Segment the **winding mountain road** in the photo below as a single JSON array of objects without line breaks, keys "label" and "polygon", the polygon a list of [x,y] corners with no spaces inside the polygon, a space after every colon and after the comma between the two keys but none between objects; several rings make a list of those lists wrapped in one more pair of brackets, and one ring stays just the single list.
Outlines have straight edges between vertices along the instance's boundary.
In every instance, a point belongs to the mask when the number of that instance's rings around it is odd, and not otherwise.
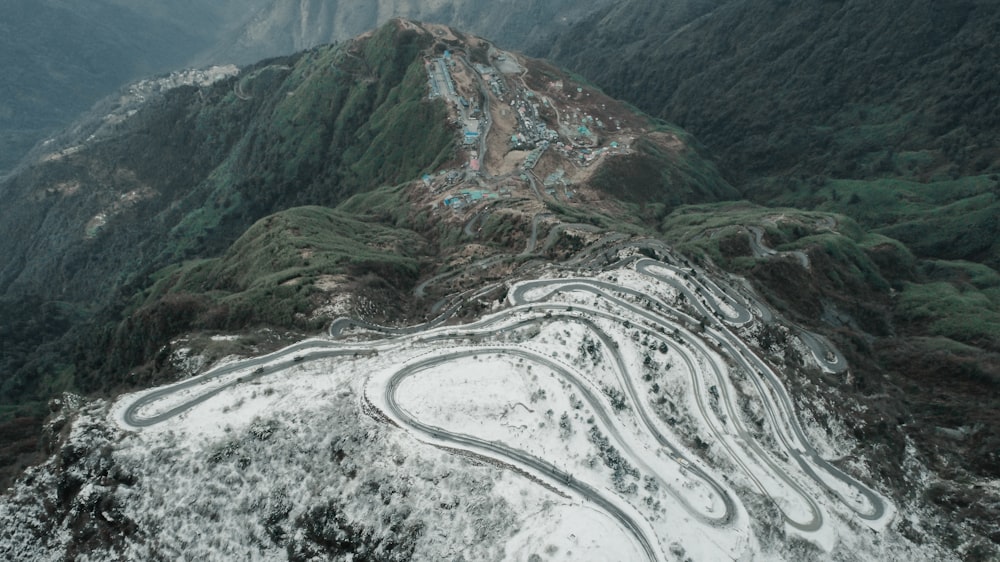
[{"label": "winding mountain road", "polygon": [[[336,357],[352,357],[362,354],[370,354],[376,352],[373,348],[363,347],[345,347],[332,342],[317,340],[308,340],[285,348],[276,353],[241,361],[223,366],[176,384],[158,388],[143,394],[126,407],[122,415],[124,423],[134,428],[147,427],[161,423],[181,414],[234,386],[260,379],[271,374],[286,370],[307,360]],[[162,412],[148,416],[143,416],[142,411],[157,402],[168,398],[172,395],[210,383],[214,380],[242,371],[247,371],[256,367],[253,371],[198,394]]]},{"label": "winding mountain road", "polygon": [[486,440],[467,434],[453,432],[421,422],[399,405],[396,394],[398,388],[406,379],[454,360],[493,352],[507,356],[520,357],[550,369],[574,385],[619,443],[624,442],[615,425],[589,385],[561,365],[537,353],[528,350],[508,347],[479,347],[434,356],[406,365],[392,376],[386,385],[383,397],[388,411],[401,425],[426,436],[445,441],[451,445],[487,452],[543,477],[552,479],[557,486],[568,489],[596,505],[621,524],[637,541],[650,560],[657,560],[661,558],[649,537],[648,522],[642,521],[640,516],[629,514],[598,490],[548,462],[517,448],[495,441]]},{"label": "winding mountain road", "polygon": [[[697,410],[718,445],[763,494],[773,496],[775,483],[789,490],[796,499],[777,502],[788,525],[805,532],[818,531],[824,525],[823,512],[812,492],[801,483],[803,475],[840,500],[864,520],[875,521],[884,517],[888,508],[880,496],[827,461],[813,448],[795,413],[794,404],[774,370],[731,330],[754,321],[747,303],[694,270],[647,258],[633,258],[615,263],[613,267],[633,267],[637,273],[673,289],[690,307],[686,312],[644,291],[595,278],[583,277],[529,280],[514,284],[507,293],[509,307],[502,312],[453,330],[438,328],[459,310],[465,300],[484,293],[468,291],[456,297],[441,315],[422,325],[397,328],[382,327],[360,320],[340,318],[330,325],[329,336],[338,339],[348,327],[360,328],[392,337],[364,347],[325,340],[306,340],[272,354],[220,367],[184,382],[146,392],[127,405],[122,414],[123,424],[136,429],[163,423],[237,385],[266,377],[307,361],[377,354],[379,349],[390,350],[403,342],[433,347],[428,357],[412,359],[394,371],[380,396],[365,399],[382,405],[388,418],[419,437],[497,459],[593,502],[632,535],[650,560],[665,559],[655,528],[634,509],[623,508],[621,498],[612,501],[607,491],[581,481],[552,464],[513,445],[447,430],[419,420],[400,405],[397,393],[403,381],[459,359],[485,353],[515,357],[548,368],[583,397],[613,441],[650,477],[660,478],[622,427],[609,402],[586,376],[532,349],[514,345],[479,345],[457,350],[441,344],[471,335],[486,339],[517,328],[556,321],[579,324],[597,338],[611,357],[616,376],[645,435],[722,501],[721,515],[696,508],[666,482],[661,486],[692,516],[708,526],[732,525],[738,508],[728,487],[715,480],[698,459],[687,457],[651,408],[645,390],[637,387],[638,376],[618,350],[619,344],[597,321],[618,325],[628,321],[679,357],[689,374]],[[733,367],[713,358],[719,356],[748,374],[775,441],[766,445],[747,427],[730,383]],[[806,332],[801,338],[825,368],[834,371],[847,368],[843,357],[821,338]],[[585,292],[604,304],[602,308],[562,301],[562,295]],[[540,215],[536,215],[526,253],[534,249]],[[853,500],[829,485],[831,478],[855,493]],[[793,476],[780,454],[793,458],[799,472]],[[698,373],[706,372],[714,382],[709,390]],[[592,269],[608,252],[591,254]],[[192,394],[175,403],[170,400],[179,393]],[[718,400],[717,408],[707,401],[710,394]],[[799,505],[793,514],[784,506]],[[766,467],[767,475],[757,473],[758,467]]]}]

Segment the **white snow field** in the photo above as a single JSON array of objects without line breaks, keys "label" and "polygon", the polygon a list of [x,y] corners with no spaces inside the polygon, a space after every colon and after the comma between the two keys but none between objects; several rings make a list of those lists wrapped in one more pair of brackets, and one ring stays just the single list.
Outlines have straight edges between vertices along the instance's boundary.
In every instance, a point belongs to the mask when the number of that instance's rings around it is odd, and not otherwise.
[{"label": "white snow field", "polygon": [[[103,423],[113,435],[114,461],[135,478],[114,492],[119,510],[107,516],[128,518],[141,531],[121,539],[119,556],[129,559],[311,559],[335,556],[347,560],[772,560],[905,558],[936,560],[949,556],[932,546],[911,544],[889,525],[896,512],[891,502],[856,474],[849,474],[827,461],[845,455],[851,438],[816,427],[812,416],[798,414],[778,374],[736,333],[759,321],[733,291],[652,259],[630,259],[609,270],[519,282],[510,286],[505,306],[471,324],[430,327],[388,335],[373,329],[352,330],[350,337],[310,339],[268,356],[229,363],[185,382],[122,397],[112,406],[82,414],[74,428]],[[65,538],[50,537],[53,552]]]}]

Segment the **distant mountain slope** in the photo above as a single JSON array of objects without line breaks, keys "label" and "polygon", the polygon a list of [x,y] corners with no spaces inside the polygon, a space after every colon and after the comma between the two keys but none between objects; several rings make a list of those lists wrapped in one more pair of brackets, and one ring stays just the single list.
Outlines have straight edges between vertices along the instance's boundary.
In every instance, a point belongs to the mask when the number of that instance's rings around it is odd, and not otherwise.
[{"label": "distant mountain slope", "polygon": [[0,75],[0,176],[10,171],[33,146],[70,124],[94,104],[126,83],[189,65],[196,55],[210,48],[229,27],[238,27],[264,0],[237,0],[156,2],[151,0],[93,0],[85,2],[67,2],[59,0],[9,0],[0,3],[0,65],[4,70]]},{"label": "distant mountain slope", "polygon": [[[309,314],[319,305],[311,296],[316,285],[325,296],[345,284],[338,276],[353,274],[352,287],[374,287],[365,296],[385,310],[402,311],[421,272],[443,265],[423,245],[453,246],[464,235],[523,251],[527,225],[537,213],[487,213],[475,218],[442,212],[445,185],[431,191],[420,179],[426,172],[455,190],[477,190],[481,201],[490,181],[491,197],[545,207],[540,190],[548,188],[547,204],[592,229],[642,221],[650,228],[678,204],[716,201],[736,195],[692,136],[584,86],[545,62],[493,54],[518,70],[506,74],[508,81],[525,80],[535,89],[523,99],[545,98],[528,133],[541,127],[566,141],[538,143],[533,167],[520,164],[530,151],[513,149],[514,111],[493,92],[487,165],[506,168],[485,179],[472,172],[470,152],[460,151],[459,100],[430,99],[427,61],[451,49],[465,61],[454,69],[469,100],[483,94],[471,57],[488,57],[495,47],[439,25],[432,28],[397,20],[356,39],[205,76],[203,81],[159,91],[148,84],[133,87],[144,100],[103,108],[35,154],[37,158],[0,183],[6,213],[0,213],[0,314],[18,316],[37,307],[43,316],[23,325],[29,334],[7,329],[0,367],[0,416],[26,403],[42,403],[55,391],[75,386],[88,391],[113,388],[136,367],[152,360],[172,338],[193,329],[239,330],[261,325],[318,330]],[[288,209],[312,206],[335,207],[349,200],[352,207],[329,215]],[[267,231],[263,224],[296,222],[310,225]],[[537,194],[537,201],[511,195],[518,185]],[[416,195],[389,187],[417,181]],[[557,232],[538,247],[552,248],[559,240]],[[570,139],[588,129],[584,146]],[[522,115],[529,115],[527,101],[521,100]]]},{"label": "distant mountain slope", "polygon": [[[649,0],[629,0],[599,12],[562,37],[551,53],[557,61],[587,76],[614,95],[682,126],[699,137],[718,158],[725,174],[749,197],[759,202],[842,212],[903,241],[924,257],[981,261],[1000,267],[1000,206],[996,194],[1000,189],[1000,149],[996,141],[1000,123],[1000,83],[996,53],[1000,47],[1000,13],[995,2],[910,0],[828,2],[816,0],[791,3],[774,0],[693,1],[667,5]],[[899,179],[927,185],[925,190],[882,180]]]},{"label": "distant mountain slope", "polygon": [[280,54],[284,54],[329,42],[346,40],[357,34],[380,25],[392,17],[399,17],[449,25],[494,41],[503,47],[528,52],[541,52],[547,49],[551,38],[600,7],[610,4],[610,0],[509,0],[502,2],[479,0],[308,0],[301,1],[271,0],[248,23],[229,35],[207,54],[206,61],[217,62],[223,61],[246,62]]},{"label": "distant mountain slope", "polygon": [[[97,0],[80,3],[69,3],[50,0],[6,0],[0,7],[0,64],[5,69],[0,75],[0,172],[10,169],[35,142],[66,125],[100,98],[110,93],[122,83],[180,65],[210,44],[209,38],[192,27],[193,21],[161,20],[149,14],[123,7],[110,0]],[[206,10],[186,2],[193,18],[204,18]]]},{"label": "distant mountain slope", "polygon": [[552,51],[555,59],[583,73],[616,95],[687,127],[722,156],[731,174],[746,179],[775,174],[824,174],[835,177],[867,177],[899,168],[898,173],[917,176],[953,169],[964,175],[997,168],[999,164],[995,138],[1000,119],[994,100],[1000,95],[995,53],[1000,45],[1000,14],[994,2],[967,0],[894,0],[876,3],[854,0],[844,2],[757,0],[686,2],[669,9],[654,0],[629,0],[600,12],[564,36]]},{"label": "distant mountain slope", "polygon": [[[150,266],[223,249],[258,218],[294,204],[333,204],[361,190],[409,179],[449,155],[450,138],[441,106],[426,101],[426,74],[416,52],[427,45],[428,37],[385,30],[364,41],[344,48],[326,47],[287,58],[264,62],[207,88],[184,87],[169,91],[163,99],[147,105],[124,124],[121,134],[51,154],[0,187],[11,212],[0,216],[4,261],[0,274],[0,288],[10,295],[39,291],[47,297],[83,301],[106,299],[110,292]],[[421,145],[403,141],[420,132]]]}]

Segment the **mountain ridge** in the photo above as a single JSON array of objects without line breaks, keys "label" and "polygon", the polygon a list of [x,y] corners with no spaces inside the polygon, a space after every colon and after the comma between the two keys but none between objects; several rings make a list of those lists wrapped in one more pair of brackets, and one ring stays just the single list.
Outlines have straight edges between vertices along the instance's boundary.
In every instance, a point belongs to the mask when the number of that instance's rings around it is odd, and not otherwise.
[{"label": "mountain ridge", "polygon": [[[977,141],[990,130],[995,118],[982,102],[995,87],[989,79],[970,80],[988,65],[986,38],[998,24],[982,2],[952,2],[946,7],[934,2],[904,2],[876,7],[862,2],[812,2],[791,8],[780,2],[688,2],[683,17],[674,17],[668,33],[648,31],[653,21],[633,16],[653,10],[646,1],[637,0],[605,10],[565,35],[551,52],[554,59],[575,69],[655,115],[671,118],[697,133],[729,163],[726,167],[742,181],[769,170],[782,171],[796,166],[792,154],[811,154],[823,132],[815,128],[828,124],[836,128],[891,124],[895,118],[915,111],[925,123],[913,121],[910,131],[890,131],[897,152],[930,148],[940,151],[949,139],[934,140],[966,127]],[[995,165],[996,154],[983,146],[968,154],[946,156],[965,173]],[[762,134],[774,156],[762,162],[752,162],[749,141]],[[642,66],[604,64],[616,49],[641,55]],[[812,171],[819,164],[809,161],[800,166],[804,172],[843,176],[864,171],[832,167]],[[937,71],[948,67],[960,72],[965,89],[947,83],[950,73]],[[879,147],[857,145],[859,160],[866,158]],[[773,128],[788,136],[794,127],[802,130],[794,137],[767,136]],[[753,44],[736,49],[739,37],[755,37]],[[720,88],[725,95],[704,97],[704,92]],[[972,111],[964,114],[953,109],[961,105]],[[921,105],[921,97],[932,97],[933,103]],[[647,29],[637,32],[633,27],[646,23]],[[858,118],[858,110],[867,110],[868,115]],[[769,104],[772,95],[782,103]],[[892,14],[904,14],[902,21]]]},{"label": "mountain ridge", "polygon": [[543,51],[547,36],[564,28],[607,0],[559,3],[518,0],[499,10],[480,0],[438,0],[430,7],[408,0],[382,0],[378,3],[356,2],[276,0],[224,1],[207,4],[188,1],[166,4],[141,0],[96,0],[81,6],[53,0],[28,1],[12,0],[0,6],[0,27],[6,72],[0,82],[0,176],[12,170],[30,149],[73,122],[76,117],[128,82],[179,68],[251,63],[332,42],[348,40],[387,21],[392,15],[405,15],[445,23],[456,23],[512,45],[528,39],[539,44],[538,51]]},{"label": "mountain ridge", "polygon": [[[145,94],[146,103],[116,108],[109,127],[103,111],[94,115],[95,125],[83,125],[0,186],[14,212],[0,217],[5,259],[0,268],[5,310],[19,310],[17,300],[36,297],[72,312],[66,318],[90,317],[45,346],[67,346],[75,352],[43,356],[65,386],[75,372],[86,389],[107,389],[118,384],[127,372],[145,363],[183,327],[219,329],[270,322],[294,328],[311,299],[295,300],[293,313],[273,315],[265,309],[287,310],[277,302],[289,289],[271,286],[239,297],[249,285],[201,288],[211,299],[185,297],[164,308],[144,301],[148,291],[164,276],[163,267],[219,257],[263,217],[307,205],[348,206],[361,215],[380,209],[373,222],[386,221],[449,249],[461,239],[462,218],[430,218],[426,209],[443,205],[417,178],[424,173],[436,173],[426,180],[462,189],[442,174],[453,168],[456,178],[470,178],[464,192],[486,186],[470,168],[469,147],[459,150],[462,107],[457,100],[428,99],[428,59],[452,48],[467,48],[475,56],[501,56],[489,43],[437,26],[434,33],[398,20],[356,40],[265,61],[200,82],[166,82],[177,87]],[[501,186],[511,196],[515,185],[541,193],[544,181],[553,180],[548,204],[567,213],[589,199],[603,215],[576,214],[599,225],[624,224],[616,217],[632,210],[650,224],[680,203],[716,200],[734,194],[692,137],[662,122],[654,122],[590,88],[578,87],[555,68],[534,60],[525,69],[533,88],[549,88],[550,107],[539,110],[539,118],[585,144],[546,152],[547,140],[535,152],[538,179],[526,170],[514,174],[518,160],[530,155],[494,134],[482,166],[509,169]],[[32,387],[47,389],[53,375],[37,377],[26,341],[11,355],[5,396],[33,394]],[[464,230],[500,246],[521,242],[502,238],[517,224],[532,224],[518,212],[483,216],[477,234],[469,221]],[[617,172],[597,174],[611,164],[628,161],[645,162],[645,174],[612,182]],[[561,125],[559,109],[580,105],[609,113],[606,124],[575,110],[564,117],[577,123]],[[191,305],[214,311],[229,297],[233,320],[190,313]],[[494,128],[515,131],[519,125],[510,109],[502,109]],[[462,78],[465,89],[478,89],[471,61]],[[404,284],[389,291],[397,296],[415,282],[412,264]],[[632,148],[628,130],[647,137]],[[161,322],[149,316],[152,310],[173,319]],[[135,313],[142,322],[118,326]],[[426,255],[418,271],[436,265]],[[314,322],[302,321],[300,328],[315,329]],[[234,294],[226,298],[215,289],[228,289]],[[356,194],[371,192],[359,204]],[[574,181],[587,189],[569,189]],[[310,273],[307,285],[320,281]],[[395,276],[391,266],[381,275]],[[407,183],[405,190],[387,187]]]},{"label": "mountain ridge", "polygon": [[[986,492],[969,502],[970,486],[995,476],[997,431],[993,398],[981,390],[996,381],[996,290],[1000,280],[989,267],[917,256],[905,245],[840,214],[742,203],[695,137],[665,122],[642,115],[547,63],[504,52],[487,42],[446,27],[396,21],[356,41],[262,62],[207,87],[186,86],[166,94],[106,139],[38,164],[19,184],[25,202],[85,238],[90,235],[112,256],[124,248],[140,260],[157,248],[155,260],[129,263],[129,279],[96,276],[82,292],[118,286],[108,306],[96,312],[41,299],[45,340],[88,313],[83,339],[45,344],[44,355],[26,347],[18,376],[4,381],[4,392],[22,392],[40,372],[44,377],[34,396],[75,387],[110,394],[179,377],[178,358],[194,353],[209,363],[228,354],[255,355],[298,339],[339,313],[371,324],[433,320],[438,313],[471,319],[501,303],[508,276],[545,267],[612,266],[624,245],[636,244],[639,255],[668,260],[649,239],[668,238],[684,252],[681,263],[724,278],[723,269],[743,275],[799,329],[767,322],[749,334],[798,397],[849,397],[854,410],[833,410],[858,442],[856,454],[869,478],[891,485],[893,499],[913,506],[929,500],[946,514],[944,535],[969,538],[948,543],[972,552],[989,552],[991,496]],[[854,370],[842,377],[805,367],[808,358],[790,344],[797,330],[819,330],[841,348]],[[123,221],[138,205],[179,194],[161,221]],[[849,200],[872,195],[836,178],[804,191]],[[905,463],[912,461],[941,472],[935,482],[917,482]],[[48,201],[97,194],[96,206],[45,207]],[[31,228],[7,225],[8,244],[32,233]],[[71,183],[75,174],[96,186],[113,187],[102,194]],[[150,224],[162,229],[143,246],[135,243]],[[58,275],[32,274],[51,281],[52,295],[61,296]],[[959,184],[977,198],[990,183]],[[913,536],[920,525],[906,520],[895,531]],[[233,344],[219,330],[251,332]],[[158,174],[178,185],[141,185]],[[684,326],[705,332],[711,315]],[[451,306],[482,284],[457,314]],[[952,427],[976,428],[957,441]],[[123,153],[149,168],[133,171]],[[936,368],[953,375],[944,383],[934,377]],[[932,188],[915,194],[939,203]],[[957,409],[971,395],[979,401]]]}]

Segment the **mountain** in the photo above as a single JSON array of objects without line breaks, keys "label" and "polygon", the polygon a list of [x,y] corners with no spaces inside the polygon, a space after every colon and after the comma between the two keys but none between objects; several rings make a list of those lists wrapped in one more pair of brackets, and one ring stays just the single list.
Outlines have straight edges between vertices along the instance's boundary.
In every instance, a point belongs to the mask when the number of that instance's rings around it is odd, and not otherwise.
[{"label": "mountain", "polygon": [[420,1],[406,0],[348,1],[309,0],[302,2],[272,0],[257,12],[251,20],[226,36],[206,55],[205,62],[247,62],[281,54],[286,54],[326,43],[347,40],[362,32],[376,27],[393,17],[445,24],[494,41],[500,46],[524,52],[541,52],[547,49],[551,39],[597,9],[609,4],[608,0],[567,1],[513,0],[502,2],[487,2],[480,0],[442,0]]},{"label": "mountain", "polygon": [[[119,308],[144,287],[148,276],[167,264],[219,254],[259,218],[297,204],[336,204],[358,191],[405,180],[450,158],[451,139],[442,107],[424,102],[426,77],[417,53],[428,44],[427,36],[398,36],[387,31],[349,49],[329,47],[283,59],[271,60],[210,84],[174,88],[149,100],[106,135],[56,150],[4,183],[0,189],[11,204],[0,220],[6,239],[1,287],[10,303],[29,295],[94,312],[108,306]],[[407,146],[402,139],[419,131],[424,141],[419,150]]]},{"label": "mountain", "polygon": [[[912,177],[929,177],[950,171],[969,176],[995,169],[998,155],[988,140],[998,124],[988,101],[998,87],[988,74],[998,21],[991,2],[958,1],[948,2],[901,1],[876,4],[861,1],[788,3],[764,0],[679,3],[668,7],[656,2],[635,0],[604,9],[561,38],[552,52],[555,59],[581,71],[616,95],[622,95],[653,114],[669,116],[700,134],[741,180],[772,175],[824,175],[841,178],[863,178],[890,173]],[[889,146],[894,153],[885,158]]]},{"label": "mountain", "polygon": [[168,4],[138,0],[100,0],[79,4],[50,0],[33,1],[13,0],[0,6],[0,51],[5,71],[0,82],[0,172],[10,171],[32,146],[65,127],[95,103],[128,82],[183,66],[212,44],[231,25],[237,25],[238,7],[253,9],[253,2],[175,2]]},{"label": "mountain", "polygon": [[[3,401],[8,412],[35,414],[57,389],[105,390],[163,379],[172,369],[162,361],[170,340],[192,329],[235,330],[264,326],[313,331],[330,317],[311,313],[346,283],[386,310],[415,311],[428,303],[402,304],[419,275],[449,259],[463,229],[408,210],[423,207],[409,191],[388,187],[452,169],[447,185],[458,187],[471,161],[457,134],[477,122],[455,96],[447,104],[428,98],[428,61],[452,48],[464,48],[478,65],[501,55],[490,43],[444,28],[421,28],[396,22],[354,40],[265,61],[244,68],[182,73],[141,83],[35,153],[37,159],[0,184],[9,211],[0,216],[4,258],[0,266],[0,302],[6,318],[23,316],[25,303],[45,303],[47,314],[27,334],[11,325],[4,356]],[[511,53],[499,64],[525,74],[531,85],[550,96],[543,105],[503,109],[493,124],[492,144],[477,145],[481,165],[507,177],[520,160],[533,155],[535,175],[514,176],[502,191],[531,180],[535,191],[565,189],[563,198],[572,197],[569,184],[587,185],[576,196],[578,201],[601,201],[606,213],[632,212],[652,223],[679,204],[714,201],[735,195],[687,133],[633,111],[541,61],[515,59]],[[532,220],[503,214],[479,222],[481,235],[502,246],[521,241],[509,229]],[[461,76],[465,102],[490,95],[466,71]],[[546,150],[552,139],[573,137],[581,147]],[[292,207],[347,208],[324,218]],[[364,260],[350,246],[367,242],[375,247]],[[618,219],[577,214],[578,219],[607,225]],[[290,224],[273,234],[261,224]],[[523,129],[516,151],[509,139]],[[291,226],[307,218],[315,227]],[[396,247],[400,255],[374,250]],[[483,192],[482,181],[469,187]]]},{"label": "mountain", "polygon": [[0,6],[0,56],[6,72],[0,78],[0,174],[11,171],[32,147],[64,128],[105,97],[113,94],[126,83],[184,67],[250,63],[336,41],[344,41],[378,26],[396,15],[458,25],[517,48],[533,45],[547,46],[549,37],[607,1],[545,2],[526,0],[500,3],[465,0],[426,2],[399,1],[351,2],[272,0],[161,3],[147,0],[97,0],[80,5],[56,0],[12,0]]},{"label": "mountain", "polygon": [[853,217],[867,227],[903,241],[921,256],[984,262],[995,268],[1000,265],[997,195],[1000,154],[994,141],[1000,118],[993,103],[1000,86],[992,71],[1000,18],[993,2],[960,1],[836,2],[813,1],[794,3],[768,0],[664,3],[634,0],[603,9],[563,35],[549,56],[646,111],[677,123],[696,134],[719,159],[724,172],[747,197],[759,202],[836,211]]},{"label": "mountain", "polygon": [[[854,379],[846,393],[888,397],[879,409],[900,428],[891,441],[910,440],[928,456],[943,489],[923,495],[923,500],[964,518],[969,512],[996,509],[991,499],[971,499],[977,493],[957,491],[955,471],[993,479],[991,448],[998,442],[995,398],[1000,374],[995,355],[1000,346],[998,283],[1000,179],[997,145],[996,75],[993,71],[1000,13],[993,2],[789,2],[762,0],[666,3],[636,0],[611,5],[581,22],[559,39],[549,55],[619,97],[688,129],[707,145],[723,173],[745,197],[763,207],[729,204],[684,209],[663,220],[664,235],[745,276],[794,318],[852,339],[853,364],[866,363],[869,377]],[[971,441],[947,436],[949,426],[982,428]],[[808,214],[819,211],[846,216],[831,223]]]},{"label": "mountain", "polygon": [[[175,558],[184,554],[277,557],[441,558],[464,536],[470,558],[683,558],[866,559],[893,552],[915,559],[988,559],[996,554],[997,386],[1000,276],[987,264],[934,257],[858,218],[807,205],[778,206],[791,189],[763,202],[744,202],[697,138],[675,125],[642,113],[564,70],[445,26],[395,20],[355,39],[237,68],[181,73],[139,83],[48,144],[0,187],[14,212],[0,219],[2,315],[17,320],[3,325],[4,458],[13,474],[34,463],[0,504],[7,557]],[[947,221],[934,182],[918,192],[913,180],[878,178],[894,189],[911,189],[908,211]],[[678,23],[677,34],[723,9],[693,2],[661,12],[629,12],[635,26],[658,14]],[[859,200],[872,179],[831,179],[814,193],[856,188]],[[989,179],[958,177],[958,198],[974,197]],[[601,512],[593,534],[577,515]],[[581,538],[615,536],[603,546]],[[43,452],[26,443],[42,434]]]}]

